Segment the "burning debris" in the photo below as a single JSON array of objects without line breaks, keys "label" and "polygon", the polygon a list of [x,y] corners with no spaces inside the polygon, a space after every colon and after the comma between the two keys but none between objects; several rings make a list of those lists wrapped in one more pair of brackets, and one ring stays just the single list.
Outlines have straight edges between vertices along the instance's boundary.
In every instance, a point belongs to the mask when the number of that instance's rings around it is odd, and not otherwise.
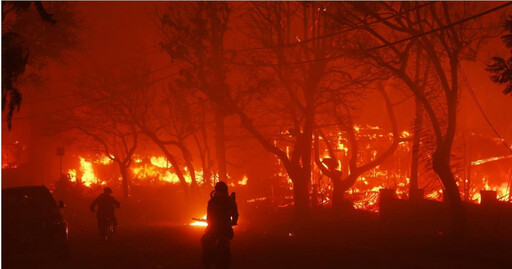
[{"label": "burning debris", "polygon": [[471,165],[476,166],[488,163],[493,162],[500,160],[502,160],[512,158],[512,155],[506,155],[502,156],[496,156],[483,159],[471,162]]},{"label": "burning debris", "polygon": [[208,226],[208,224],[206,219],[207,215],[204,215],[203,217],[199,219],[200,218],[193,218],[194,221],[190,223],[190,226],[197,226],[204,227]]},{"label": "burning debris", "polygon": [[[363,174],[349,190],[344,197],[353,202],[353,208],[378,212],[378,196],[381,189],[395,189],[398,198],[408,199],[410,181],[408,156],[411,148],[409,139],[410,135],[409,131],[402,131],[400,136],[403,140],[396,152],[394,160],[375,167]],[[152,156],[146,157],[136,156],[130,169],[133,179],[133,184],[180,184],[180,180],[165,157],[161,156]],[[106,185],[108,179],[98,177],[95,173],[94,166],[108,166],[113,164],[112,159],[104,155],[94,159],[89,159],[79,156],[79,167],[67,170],[71,182],[80,182],[87,187],[95,185]],[[382,128],[375,126],[366,126],[354,125],[358,139],[366,141],[364,147],[369,154],[362,154],[357,161],[362,163],[376,158],[379,145],[389,143],[393,137]],[[510,201],[510,192],[507,188],[507,184],[491,185],[484,175],[480,180],[472,179],[472,183],[466,200],[475,203],[481,203],[480,190],[496,190],[501,201]],[[319,199],[317,203],[321,206],[331,206],[333,186],[315,166],[311,184],[310,195]],[[281,169],[274,176],[284,191],[281,196],[289,198],[275,204],[276,208],[293,206],[292,196],[288,194],[293,190],[293,184],[285,171]],[[335,146],[338,163],[344,173],[350,168],[346,165],[350,151],[346,146],[347,142],[344,132],[336,132]],[[439,201],[443,200],[443,191],[439,184],[433,184],[426,182],[425,198]],[[471,162],[471,166],[478,166],[500,160],[510,159],[512,155],[505,155],[487,158]],[[277,198],[260,197],[248,199],[246,203],[251,204],[256,202],[269,201],[275,203]],[[237,181],[231,181],[230,186],[243,186],[247,184],[249,178],[245,175]],[[195,170],[195,177],[200,183],[204,183],[202,171]],[[186,167],[184,167],[186,184],[191,184],[192,180]],[[328,149],[322,149],[324,158],[329,158]],[[193,225],[200,226],[202,222],[198,220]],[[278,159],[275,167],[282,167]]]}]

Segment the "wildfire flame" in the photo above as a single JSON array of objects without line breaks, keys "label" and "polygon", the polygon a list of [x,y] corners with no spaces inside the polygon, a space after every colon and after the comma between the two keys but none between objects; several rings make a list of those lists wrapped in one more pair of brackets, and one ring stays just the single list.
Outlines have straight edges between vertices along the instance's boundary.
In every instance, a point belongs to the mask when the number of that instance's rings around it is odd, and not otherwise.
[{"label": "wildfire flame", "polygon": [[100,163],[104,165],[108,165],[108,164],[112,163],[112,159],[107,156],[104,156],[100,158],[96,163]]},{"label": "wildfire flame", "polygon": [[[151,165],[146,165],[141,166],[137,167],[133,167],[132,170],[136,178],[140,179],[149,178],[156,179],[160,181],[175,184],[181,183],[177,175],[167,170],[162,170],[159,166]],[[191,181],[189,177],[186,177],[186,180],[189,184]]]},{"label": "wildfire flame", "polygon": [[80,157],[80,165],[81,165],[80,169],[82,173],[82,177],[81,180],[84,185],[88,187],[89,187],[93,184],[99,183],[98,182],[98,180],[95,175],[93,170],[92,163],[85,160],[84,158]]},{"label": "wildfire flame", "polygon": [[[407,199],[409,190],[410,176],[407,169],[396,169],[396,165],[390,168],[384,164],[368,171],[359,177],[357,181],[347,194],[347,198],[351,200],[356,208],[373,211],[378,211],[378,197],[380,189],[395,189],[398,198]],[[181,184],[180,180],[176,174],[174,168],[164,156],[135,156],[130,169],[133,184],[163,183],[167,184]],[[388,144],[392,137],[386,130],[377,126],[363,125],[355,125],[354,130],[358,139],[363,143],[360,148],[364,150],[358,156],[357,162],[364,163],[377,158],[381,149],[380,143]],[[99,184],[105,184],[105,179],[99,178],[95,173],[94,168],[103,165],[113,165],[112,157],[103,156],[93,159],[89,159],[79,156],[79,167],[67,170],[71,182],[79,182],[88,187]],[[506,183],[501,184],[491,183],[482,175],[472,175],[471,184],[467,194],[462,188],[468,186],[469,179],[461,177],[458,183],[467,200],[476,203],[481,203],[480,190],[496,190],[499,200],[510,201],[510,191]],[[278,195],[287,199],[278,201],[271,197],[247,199],[247,203],[253,203],[268,199],[273,202],[277,201],[278,207],[285,207],[293,205],[291,193],[293,189],[293,183],[284,169],[280,160],[276,159],[275,165],[279,168],[274,175],[278,180],[280,187],[284,187],[284,193]],[[344,175],[350,174],[350,169],[347,165],[348,152],[347,141],[343,132],[335,131],[333,139],[335,156],[330,156],[330,152],[326,148],[319,149],[323,157],[335,157],[338,161]],[[323,176],[318,167],[313,166],[313,184],[318,187],[319,197],[318,202],[323,206],[330,206],[332,202],[332,184]],[[402,140],[396,154],[409,154],[411,149],[411,141],[406,139],[412,135],[406,130],[400,133],[400,137],[407,140]],[[425,190],[425,198],[440,201],[443,197],[441,186],[434,185]],[[472,167],[495,161],[512,158],[512,155],[491,157],[471,162]],[[248,178],[245,174],[241,179],[230,180],[230,186],[243,186],[248,184]],[[182,169],[185,182],[191,185],[192,179],[188,167],[184,166]],[[191,223],[192,226],[207,226],[204,217]],[[196,181],[200,184],[203,180],[203,171],[195,170]],[[285,146],[286,152],[290,156],[291,147]],[[273,140],[275,146],[280,142]]]},{"label": "wildfire flame", "polygon": [[[380,189],[395,189],[397,198],[408,199],[409,193],[410,176],[409,167],[402,168],[404,157],[409,160],[412,147],[411,134],[408,130],[404,130],[399,133],[401,139],[393,161],[394,165],[390,167],[389,163],[371,169],[359,177],[356,182],[347,193],[346,198],[352,201],[355,208],[378,212],[378,197]],[[376,159],[383,149],[387,147],[393,138],[393,134],[378,126],[366,125],[353,125],[356,138],[360,141],[362,150],[357,158],[356,162],[362,164]],[[486,180],[484,175],[473,172],[471,185],[465,175],[459,175],[457,184],[460,188],[460,193],[466,193],[463,188],[467,188],[468,193],[466,199],[474,203],[480,203],[480,190],[497,190],[498,199],[502,201],[512,201],[510,191],[505,183],[501,185],[491,184]],[[316,187],[311,189],[321,198],[316,201],[323,206],[330,206],[332,202],[332,184],[329,179],[325,177],[318,167],[313,166],[313,173],[312,184]],[[336,157],[345,176],[350,173],[347,156],[348,151],[346,138],[344,132],[331,133],[331,141],[338,142],[334,146]],[[444,198],[441,184],[428,184],[422,183],[425,187],[425,198],[440,201]],[[278,178],[284,178],[280,181],[288,190],[293,190],[293,185],[279,159],[275,162],[280,168],[274,175]],[[492,157],[472,162],[471,166],[475,166],[500,160],[512,158],[512,155]],[[328,149],[320,147],[319,151],[322,158],[331,157]],[[250,199],[246,201],[253,204],[258,199]],[[287,145],[286,150],[288,156],[291,151]],[[276,139],[273,144],[277,145],[279,143]],[[481,181],[476,179],[480,177]]]},{"label": "wildfire flame", "polygon": [[150,158],[150,161],[152,165],[157,167],[164,168],[169,168],[168,162],[166,158],[162,156],[158,157],[154,157],[154,156]]},{"label": "wildfire flame", "polygon": [[245,174],[244,177],[239,181],[238,182],[239,185],[246,185],[248,180],[247,176]]},{"label": "wildfire flame", "polygon": [[69,177],[71,182],[76,182],[77,180],[76,170],[75,169],[71,169],[68,171]]},{"label": "wildfire flame", "polygon": [[194,221],[190,223],[190,226],[199,226],[204,227],[208,226],[207,221],[206,222],[207,215],[205,215],[200,219],[194,219]]},{"label": "wildfire flame", "polygon": [[[181,184],[180,179],[174,171],[172,165],[170,165],[165,157],[161,156],[151,156],[147,158],[142,158],[138,156],[134,156],[134,162],[130,168],[131,175],[134,184],[157,183]],[[97,184],[106,185],[106,180],[95,175],[94,166],[101,165],[112,165],[113,163],[112,159],[107,156],[102,156],[95,159],[87,159],[79,155],[80,167],[69,169],[67,173],[71,182],[80,182],[87,187]],[[183,167],[183,178],[187,184],[192,184],[192,179],[188,167]],[[200,184],[203,182],[203,170],[195,170],[194,173],[196,181]],[[232,181],[232,186],[241,185],[246,185],[248,180],[247,176],[245,176],[237,181]]]}]

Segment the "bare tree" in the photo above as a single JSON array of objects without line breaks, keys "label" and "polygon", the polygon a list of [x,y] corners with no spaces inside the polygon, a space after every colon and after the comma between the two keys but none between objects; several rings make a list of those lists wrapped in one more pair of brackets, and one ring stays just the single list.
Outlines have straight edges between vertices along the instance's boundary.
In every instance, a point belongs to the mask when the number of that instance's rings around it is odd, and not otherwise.
[{"label": "bare tree", "polygon": [[226,2],[198,2],[196,3],[183,3],[170,5],[168,11],[161,16],[159,25],[162,35],[162,48],[174,59],[183,61],[187,64],[182,70],[184,81],[190,88],[195,88],[207,94],[214,104],[215,126],[215,145],[219,179],[227,182],[225,136],[224,119],[227,113],[222,105],[229,96],[229,89],[226,83],[226,76],[227,70],[224,64],[224,42],[225,34],[228,29],[228,23],[231,10]]},{"label": "bare tree", "polygon": [[[330,34],[334,31],[332,19],[323,14],[326,9],[324,4],[308,3],[287,3],[254,3],[247,14],[251,40],[263,49],[224,49],[224,40],[230,12],[226,3],[209,3],[185,4],[166,13],[161,19],[164,38],[163,46],[172,57],[187,62],[189,66],[182,73],[187,85],[196,85],[199,90],[207,95],[224,113],[237,115],[243,127],[250,133],[269,151],[275,154],[280,160],[293,183],[296,216],[300,221],[306,218],[309,206],[309,186],[311,178],[312,152],[312,145],[316,111],[322,103],[326,89],[332,87],[326,78],[340,76],[341,72],[327,60],[337,49],[338,36]],[[226,84],[227,64],[237,65],[242,72],[232,72],[244,77],[243,73],[252,75],[242,82]],[[272,122],[286,126],[286,129],[278,128],[278,134],[267,135],[259,125]],[[277,139],[285,135],[287,140]],[[299,64],[293,63],[298,60],[303,62]]]},{"label": "bare tree", "polygon": [[247,65],[257,68],[263,69],[274,82],[269,85],[259,85],[269,88],[264,100],[255,102],[258,106],[266,107],[270,104],[275,115],[269,118],[276,120],[285,126],[289,126],[287,130],[282,130],[289,140],[281,143],[272,143],[258,127],[255,122],[262,122],[269,119],[268,114],[258,114],[250,110],[251,106],[237,107],[233,109],[240,118],[243,126],[269,151],[275,154],[280,160],[293,183],[296,218],[301,220],[307,217],[309,205],[309,186],[311,181],[313,136],[315,125],[315,118],[319,108],[325,101],[325,93],[334,86],[329,80],[343,75],[328,58],[334,54],[337,49],[333,44],[339,42],[339,36],[331,35],[335,30],[331,19],[324,15],[327,3],[318,3],[267,2],[263,3],[253,3],[249,16],[248,26],[251,30],[248,34],[255,43],[264,49],[248,50],[249,55],[243,53],[237,57],[242,60],[249,58],[253,60]]},{"label": "bare tree", "polygon": [[209,143],[207,130],[206,129],[207,125],[205,103],[204,99],[199,98],[200,106],[200,112],[199,120],[197,124],[198,130],[192,134],[195,143],[200,157],[202,168],[203,176],[203,183],[207,186],[211,186],[212,174],[212,163]]},{"label": "bare tree", "polygon": [[[92,113],[87,113],[87,119],[79,117],[75,118],[75,129],[92,139],[93,144],[96,144],[96,150],[103,153],[105,155],[117,165],[122,178],[122,182],[124,198],[127,202],[129,198],[129,184],[130,186],[129,168],[132,163],[132,158],[138,143],[138,135],[137,130],[134,124],[125,125],[118,122],[113,118],[105,120],[105,114],[95,115],[97,117],[91,117]],[[90,122],[91,118],[95,122]]]},{"label": "bare tree", "polygon": [[[197,133],[200,127],[196,120],[198,108],[191,106],[191,94],[177,88],[170,86],[162,89],[153,86],[142,89],[139,96],[142,104],[137,108],[131,108],[130,112],[136,124],[143,134],[149,138],[162,152],[170,163],[180,182],[186,192],[188,192],[188,187],[180,160],[183,160],[190,176],[192,187],[197,187],[197,183],[192,156],[189,145],[185,140],[193,138],[197,140]],[[176,157],[173,148],[179,150],[182,155],[182,159]],[[194,141],[201,145],[201,141]]]},{"label": "bare tree", "polygon": [[80,107],[71,112],[65,120],[66,127],[74,129],[85,135],[91,141],[93,146],[90,151],[102,152],[105,155],[118,166],[122,179],[123,192],[125,200],[129,200],[129,189],[130,183],[129,168],[132,163],[132,158],[139,143],[139,131],[129,112],[128,108],[135,107],[140,100],[130,92],[131,87],[137,87],[136,81],[130,80],[122,80],[127,78],[122,76],[119,81],[113,82],[115,75],[104,73],[105,74],[89,77],[83,81],[76,93],[82,103]]},{"label": "bare tree", "polygon": [[[344,193],[348,191],[356,182],[359,176],[383,163],[388,157],[392,155],[397,148],[400,141],[400,136],[397,125],[396,117],[393,110],[393,106],[388,95],[381,86],[377,88],[383,97],[386,107],[387,113],[391,123],[393,136],[391,144],[378,156],[372,160],[364,164],[358,163],[358,157],[360,152],[356,133],[354,129],[356,128],[353,118],[351,110],[348,105],[342,102],[335,102],[334,106],[336,111],[333,113],[339,127],[346,134],[349,144],[348,148],[350,152],[349,163],[349,171],[344,178],[342,171],[338,171],[338,161],[334,152],[334,145],[320,128],[315,136],[315,161],[318,167],[320,168],[324,175],[328,176],[333,184],[333,189],[332,198],[333,206],[338,207],[343,199]],[[329,152],[330,157],[329,161],[322,162],[319,157],[319,139],[321,136]]]},{"label": "bare tree", "polygon": [[[347,55],[370,59],[372,63],[385,69],[402,81],[422,105],[429,119],[435,135],[436,148],[433,154],[433,168],[443,183],[445,198],[450,202],[455,232],[465,230],[466,218],[459,191],[450,166],[451,149],[455,135],[457,106],[460,93],[458,71],[460,62],[465,59],[473,59],[487,34],[471,27],[472,21],[463,21],[476,11],[472,3],[451,4],[434,2],[426,4],[415,2],[388,3],[383,2],[374,4],[360,3],[346,3],[335,16],[340,24],[361,29],[359,41],[356,41],[351,50],[347,50]],[[427,80],[415,78],[415,69],[423,70],[432,64],[431,79]],[[421,58],[411,59],[414,53],[421,53]],[[385,14],[392,14],[393,19],[387,19]],[[423,86],[423,81],[429,84]]]}]

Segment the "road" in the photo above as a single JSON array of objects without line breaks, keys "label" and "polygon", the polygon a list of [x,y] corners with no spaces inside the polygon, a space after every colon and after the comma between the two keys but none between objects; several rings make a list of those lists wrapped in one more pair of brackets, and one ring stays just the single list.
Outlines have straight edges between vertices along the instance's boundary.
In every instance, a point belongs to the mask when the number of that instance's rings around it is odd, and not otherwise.
[{"label": "road", "polygon": [[[376,225],[370,227],[356,225],[342,228],[337,226],[309,230],[305,232],[298,232],[286,227],[277,227],[269,229],[241,226],[236,228],[235,237],[232,242],[233,268],[247,269],[258,268],[438,268],[506,268],[512,263],[510,247],[487,245],[476,242],[469,244],[453,244],[439,237],[419,237],[397,233],[386,233]],[[205,228],[173,223],[157,223],[149,225],[121,225],[111,241],[104,242],[99,239],[94,229],[86,228],[70,229],[70,255],[67,260],[59,261],[37,257],[23,258],[16,264],[3,264],[5,268],[142,268],[146,269],[169,268],[201,268],[201,253],[200,238]]]}]

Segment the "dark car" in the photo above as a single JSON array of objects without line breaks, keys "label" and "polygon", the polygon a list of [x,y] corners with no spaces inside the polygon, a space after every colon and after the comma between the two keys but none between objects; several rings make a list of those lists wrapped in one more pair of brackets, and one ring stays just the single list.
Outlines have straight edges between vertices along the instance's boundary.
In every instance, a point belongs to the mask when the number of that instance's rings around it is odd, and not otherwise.
[{"label": "dark car", "polygon": [[25,187],[9,188],[2,190],[2,257],[9,257],[36,252],[44,252],[48,251],[61,257],[67,256],[68,246],[68,227],[60,211],[64,205],[62,201],[57,204],[49,190],[44,186],[29,186]]}]

